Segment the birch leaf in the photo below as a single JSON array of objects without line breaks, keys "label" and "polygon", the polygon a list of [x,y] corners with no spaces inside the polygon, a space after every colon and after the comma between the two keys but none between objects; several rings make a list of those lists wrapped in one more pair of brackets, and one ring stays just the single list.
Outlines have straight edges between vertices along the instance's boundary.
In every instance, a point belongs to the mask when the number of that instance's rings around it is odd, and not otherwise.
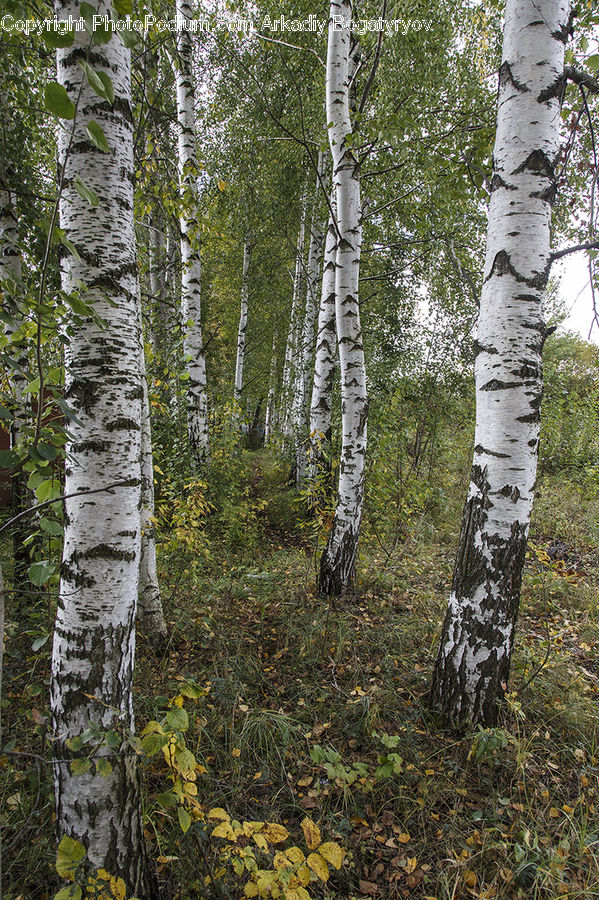
[{"label": "birch leaf", "polygon": [[302,820],[301,825],[307,845],[310,850],[315,850],[321,842],[321,833],[319,827],[308,817],[306,817]]},{"label": "birch leaf", "polygon": [[306,861],[307,864],[318,877],[323,881],[327,881],[329,877],[329,872],[327,862],[317,853],[310,853]]},{"label": "birch leaf", "polygon": [[326,860],[338,870],[341,868],[345,855],[345,850],[336,843],[334,842],[326,842],[318,847],[318,852]]},{"label": "birch leaf", "polygon": [[107,140],[101,127],[95,120],[91,120],[86,126],[86,130],[89,138],[93,145],[103,152],[108,154],[110,151]]},{"label": "birch leaf", "polygon": [[87,854],[85,848],[81,843],[64,834],[58,846],[55,868],[57,872],[60,876],[69,880],[73,880],[78,867]]},{"label": "birch leaf", "polygon": [[44,102],[47,109],[52,113],[58,117],[70,120],[74,119],[76,109],[74,104],[70,99],[64,86],[54,82],[50,82],[45,86],[44,95]]},{"label": "birch leaf", "polygon": [[288,830],[282,825],[275,823],[267,823],[265,827],[262,830],[261,834],[272,844],[281,843],[285,841],[289,835]]},{"label": "birch leaf", "polygon": [[184,834],[186,833],[189,828],[191,824],[191,816],[182,806],[178,806],[178,818],[180,826]]}]

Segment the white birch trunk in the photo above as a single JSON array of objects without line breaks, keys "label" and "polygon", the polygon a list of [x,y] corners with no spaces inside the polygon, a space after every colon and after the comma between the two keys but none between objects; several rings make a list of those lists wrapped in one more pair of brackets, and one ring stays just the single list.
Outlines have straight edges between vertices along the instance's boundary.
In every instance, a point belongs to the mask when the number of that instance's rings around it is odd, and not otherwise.
[{"label": "white birch trunk", "polygon": [[488,217],[487,250],[477,338],[475,372],[477,406],[474,459],[450,598],[435,669],[431,699],[449,722],[458,726],[474,723],[494,724],[508,678],[536,476],[542,383],[542,350],[546,333],[541,300],[549,272],[551,208],[556,189],[555,168],[559,152],[560,107],[564,88],[564,47],[569,26],[569,0],[507,0],[502,63],[500,70],[494,166]]},{"label": "white birch trunk", "polygon": [[336,216],[334,193],[331,198],[331,206],[333,213],[329,219],[325,243],[323,271],[317,331],[313,386],[311,398],[309,428],[309,480],[313,482],[324,476],[330,467],[328,460],[330,454],[332,397],[335,364],[336,336],[335,292],[336,268],[336,260],[338,241],[335,222]]},{"label": "white birch trunk", "polygon": [[349,103],[350,81],[350,27],[336,28],[337,16],[349,23],[352,13],[351,0],[332,0],[330,7],[326,79],[326,110],[330,144],[333,161],[333,181],[336,197],[339,238],[336,259],[335,299],[341,382],[342,422],[342,444],[337,504],[327,544],[320,561],[319,591],[326,595],[342,593],[350,587],[354,577],[362,515],[367,433],[368,404],[364,355],[360,322],[358,294],[362,225],[359,172],[359,165],[351,147],[352,130]]},{"label": "white birch trunk", "polygon": [[244,243],[240,312],[238,331],[235,375],[234,390],[234,416],[237,416],[240,407],[243,384],[243,378],[245,355],[248,309],[250,248],[249,239],[246,235]]},{"label": "white birch trunk", "polygon": [[[69,424],[65,492],[71,494],[119,483],[112,491],[72,497],[65,502],[65,531],[61,582],[52,656],[51,701],[55,739],[55,786],[58,830],[84,843],[91,864],[123,877],[129,894],[153,898],[144,849],[137,758],[125,742],[117,752],[100,741],[88,772],[75,775],[66,759],[85,760],[95,742],[77,750],[69,741],[91,726],[124,734],[133,730],[132,687],[140,546],[140,385],[137,303],[137,275],[133,210],[133,123],[130,104],[130,53],[115,35],[107,44],[93,45],[93,67],[110,75],[116,97],[112,108],[85,83],[80,61],[90,40],[85,32],[76,32],[73,47],[57,50],[58,79],[78,107],[70,156],[66,157],[71,125],[59,131],[58,156],[65,175],[60,207],[61,226],[80,253],[80,261],[71,256],[62,259],[64,290],[86,283],[88,299],[106,325],[102,328],[90,319],[72,329],[66,354],[65,397],[77,418]],[[84,127],[93,119],[102,127],[111,152],[103,154],[90,142]],[[78,174],[96,193],[100,202],[94,210],[77,192],[73,181]],[[80,17],[77,0],[57,0],[55,11],[60,19]],[[113,769],[102,777],[97,760],[104,756]],[[109,0],[100,0],[98,14],[110,14]]]},{"label": "white birch trunk", "polygon": [[298,235],[291,308],[283,371],[281,398],[283,407],[281,419],[283,424],[283,436],[287,441],[292,435],[292,416],[293,390],[297,360],[302,314],[302,292],[304,265],[305,226],[307,210],[307,184],[303,193],[301,214]]},{"label": "white birch trunk", "polygon": [[139,362],[142,393],[141,412],[141,494],[140,517],[141,537],[139,583],[138,624],[139,630],[155,645],[162,646],[167,636],[167,627],[163,611],[157,572],[156,555],[156,541],[154,519],[154,478],[150,414],[141,311],[141,299],[138,293]]},{"label": "white birch trunk", "polygon": [[[176,32],[177,57],[175,62],[178,132],[179,177],[181,208],[180,218],[182,274],[181,297],[181,311],[183,326],[183,347],[188,378],[187,382],[188,410],[187,415],[192,467],[193,472],[200,471],[207,460],[209,452],[206,367],[201,324],[201,263],[198,228],[195,219],[199,203],[197,184],[195,89],[193,62],[193,39],[190,30],[183,28]],[[191,5],[185,0],[176,0],[176,12],[178,20],[188,22],[193,18]]]},{"label": "white birch trunk", "polygon": [[322,262],[322,229],[319,219],[318,201],[323,170],[323,156],[319,152],[317,173],[311,221],[306,282],[306,298],[303,322],[298,350],[292,406],[292,428],[295,450],[295,479],[297,488],[301,488],[304,482],[307,458],[307,447],[308,413],[307,402],[313,360],[317,306],[317,287],[320,277],[320,270]]}]

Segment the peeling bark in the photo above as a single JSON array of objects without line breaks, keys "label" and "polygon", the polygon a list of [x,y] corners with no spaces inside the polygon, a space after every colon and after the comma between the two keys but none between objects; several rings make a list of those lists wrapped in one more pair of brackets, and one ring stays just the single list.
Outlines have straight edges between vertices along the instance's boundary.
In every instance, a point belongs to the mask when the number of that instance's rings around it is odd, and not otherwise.
[{"label": "peeling bark", "polygon": [[494,155],[493,189],[489,205],[486,261],[477,338],[475,370],[477,409],[474,458],[450,597],[433,678],[431,699],[447,722],[457,727],[474,724],[494,725],[507,683],[519,604],[521,580],[535,486],[542,387],[542,350],[547,330],[543,321],[542,298],[550,267],[551,206],[555,194],[564,57],[563,35],[569,21],[568,0],[507,0],[502,62],[499,77],[497,128]]}]

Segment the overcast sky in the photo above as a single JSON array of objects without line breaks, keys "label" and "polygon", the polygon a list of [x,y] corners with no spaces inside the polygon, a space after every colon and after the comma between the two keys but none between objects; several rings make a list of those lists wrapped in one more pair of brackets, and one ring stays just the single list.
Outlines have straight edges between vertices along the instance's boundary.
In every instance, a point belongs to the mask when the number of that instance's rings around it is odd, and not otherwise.
[{"label": "overcast sky", "polygon": [[[567,257],[561,262],[556,264],[556,270],[554,274],[560,277],[560,285],[559,292],[564,301],[569,314],[564,324],[564,328],[578,333],[585,339],[589,339],[589,331],[593,318],[592,296],[589,283],[588,260],[587,253],[579,252]],[[592,329],[591,340],[599,345],[599,328],[595,324]]]}]

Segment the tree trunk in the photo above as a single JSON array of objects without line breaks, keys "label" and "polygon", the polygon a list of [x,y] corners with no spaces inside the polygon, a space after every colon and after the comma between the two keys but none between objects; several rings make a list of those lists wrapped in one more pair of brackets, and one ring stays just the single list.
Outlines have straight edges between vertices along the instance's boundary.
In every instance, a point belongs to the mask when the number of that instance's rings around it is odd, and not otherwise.
[{"label": "tree trunk", "polygon": [[307,271],[306,276],[306,299],[303,323],[297,357],[296,375],[293,396],[293,433],[295,449],[295,478],[297,487],[301,488],[304,482],[307,457],[307,448],[306,444],[308,424],[307,398],[310,385],[310,376],[312,371],[317,307],[317,288],[322,260],[322,249],[323,231],[319,218],[319,203],[320,184],[323,173],[323,155],[319,152],[317,173],[311,221]]},{"label": "tree trunk", "polygon": [[275,401],[277,360],[276,349],[276,332],[273,336],[270,371],[269,375],[267,405],[265,419],[264,445],[268,446],[272,438],[275,423],[276,405]]},{"label": "tree trunk", "polygon": [[304,258],[305,226],[307,210],[307,182],[302,197],[302,207],[298,234],[291,308],[283,371],[281,398],[283,408],[281,417],[284,438],[289,442],[292,432],[292,419],[293,391],[297,361],[302,315],[301,305],[304,268]]},{"label": "tree trunk", "polygon": [[[180,217],[182,277],[181,294],[181,311],[183,326],[183,348],[186,362],[188,410],[187,414],[192,470],[199,473],[207,460],[209,451],[206,368],[201,323],[201,263],[198,226],[196,218],[199,202],[197,187],[198,168],[196,154],[195,87],[193,65],[193,41],[191,32],[186,27],[176,32],[177,55],[175,62],[177,105],[179,172],[181,210]],[[176,13],[179,21],[190,22],[193,18],[192,8],[186,0],[176,0]]]},{"label": "tree trunk", "polygon": [[477,723],[493,725],[507,684],[519,602],[522,573],[536,477],[542,382],[542,349],[546,333],[541,302],[549,271],[551,207],[556,191],[555,167],[559,152],[560,105],[564,89],[564,47],[569,29],[569,3],[565,0],[507,0],[502,63],[499,74],[498,110],[491,198],[489,206],[486,260],[477,338],[475,371],[477,407],[474,457],[451,592],[434,673],[431,698],[447,722],[457,727]]},{"label": "tree trunk", "polygon": [[[71,494],[117,483],[113,490],[66,500],[62,572],[52,657],[51,700],[55,737],[54,766],[58,831],[84,843],[90,863],[124,879],[129,894],[154,897],[144,847],[137,759],[125,740],[117,752],[102,740],[101,733],[109,730],[125,735],[133,730],[132,687],[140,545],[140,385],[135,240],[133,212],[133,123],[130,104],[130,54],[115,34],[108,43],[93,45],[93,67],[110,76],[116,97],[112,107],[91,89],[79,64],[89,40],[87,33],[75,31],[74,45],[57,51],[58,78],[78,108],[69,154],[70,128],[59,130],[58,156],[65,178],[60,204],[61,225],[81,256],[62,257],[63,290],[86,284],[87,298],[106,325],[102,327],[90,319],[73,326],[66,354],[65,396],[76,417],[69,424],[65,493]],[[85,128],[93,119],[102,127],[110,150],[103,154],[90,142]],[[80,17],[76,0],[57,0],[55,11],[60,20]],[[77,175],[96,192],[99,202],[94,210],[75,188]],[[91,726],[99,729],[98,739],[78,749],[71,741]],[[95,757],[84,774],[75,774],[66,759],[76,759],[83,768],[92,747]],[[109,0],[100,0],[98,14],[111,14]]]},{"label": "tree trunk", "polygon": [[335,298],[341,381],[342,421],[342,445],[337,504],[327,544],[320,561],[319,591],[327,595],[337,595],[349,589],[354,577],[363,506],[368,406],[365,365],[360,322],[358,292],[362,226],[360,194],[359,165],[351,146],[352,129],[349,104],[350,78],[350,31],[348,26],[337,29],[334,24],[340,15],[347,24],[351,19],[352,7],[351,0],[332,0],[330,7],[326,80],[326,110],[333,165],[333,180],[336,199],[339,239],[336,260]]},{"label": "tree trunk", "polygon": [[320,304],[318,320],[313,384],[310,409],[309,434],[309,481],[315,483],[324,478],[330,470],[330,460],[332,394],[334,377],[336,341],[335,292],[337,240],[335,202],[333,193],[331,199],[333,213],[330,217],[326,235]]},{"label": "tree trunk", "polygon": [[249,238],[246,236],[244,243],[240,312],[238,331],[235,375],[234,392],[234,416],[238,416],[241,400],[241,396],[243,384],[243,376],[245,356],[247,323],[249,290],[249,277],[248,277],[250,258],[250,249]]},{"label": "tree trunk", "polygon": [[141,544],[139,587],[138,625],[140,630],[154,645],[159,647],[164,644],[167,636],[167,627],[163,611],[157,573],[155,528],[153,520],[154,516],[154,478],[150,414],[141,311],[141,299],[138,293],[139,359],[142,394],[141,413],[141,501],[140,510]]}]

